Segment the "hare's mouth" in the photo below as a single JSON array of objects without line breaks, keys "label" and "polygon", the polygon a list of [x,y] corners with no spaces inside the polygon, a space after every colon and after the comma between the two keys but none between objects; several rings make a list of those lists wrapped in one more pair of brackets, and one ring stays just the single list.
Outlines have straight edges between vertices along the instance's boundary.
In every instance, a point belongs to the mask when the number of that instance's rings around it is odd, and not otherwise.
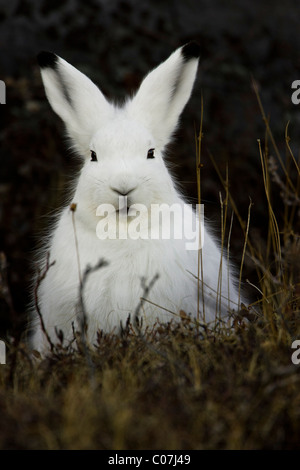
[{"label": "hare's mouth", "polygon": [[116,213],[120,214],[124,214],[126,213],[128,215],[130,208],[129,206],[125,206],[127,207],[123,207],[121,210],[120,208],[116,209]]}]

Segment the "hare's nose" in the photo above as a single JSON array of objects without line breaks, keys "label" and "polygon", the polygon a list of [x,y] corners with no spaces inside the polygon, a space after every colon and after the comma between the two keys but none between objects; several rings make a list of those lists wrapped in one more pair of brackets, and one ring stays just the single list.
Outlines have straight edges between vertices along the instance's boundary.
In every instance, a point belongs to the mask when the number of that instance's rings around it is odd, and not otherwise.
[{"label": "hare's nose", "polygon": [[111,189],[118,194],[122,196],[126,196],[130,194],[130,193],[136,189],[136,186],[129,189],[127,188],[122,187],[120,188],[112,187],[111,185]]}]

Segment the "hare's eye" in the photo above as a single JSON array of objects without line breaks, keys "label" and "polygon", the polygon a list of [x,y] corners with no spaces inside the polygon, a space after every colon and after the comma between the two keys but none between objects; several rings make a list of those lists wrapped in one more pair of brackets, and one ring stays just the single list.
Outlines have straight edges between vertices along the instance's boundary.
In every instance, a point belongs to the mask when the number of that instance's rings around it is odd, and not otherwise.
[{"label": "hare's eye", "polygon": [[154,151],[156,150],[152,148],[153,149],[149,149],[148,151],[147,158],[149,159],[153,158],[151,159],[155,158]]},{"label": "hare's eye", "polygon": [[97,156],[95,151],[91,150],[91,161],[93,162],[97,161]]}]

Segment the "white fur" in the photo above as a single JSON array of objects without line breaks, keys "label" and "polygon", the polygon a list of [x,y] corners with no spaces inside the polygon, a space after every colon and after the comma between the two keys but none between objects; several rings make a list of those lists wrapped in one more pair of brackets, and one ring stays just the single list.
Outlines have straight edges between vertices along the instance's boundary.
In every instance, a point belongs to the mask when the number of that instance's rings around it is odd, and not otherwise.
[{"label": "white fur", "polygon": [[[139,203],[149,206],[154,203],[185,204],[184,199],[176,188],[163,160],[163,152],[175,129],[180,115],[190,96],[196,75],[198,63],[196,58],[185,59],[180,48],[145,78],[135,96],[120,107],[110,104],[99,90],[86,76],[62,59],[57,57],[57,67],[42,67],[42,76],[47,96],[52,107],[64,122],[75,149],[82,156],[83,164],[72,201],[78,205],[74,214],[80,263],[81,277],[88,265],[93,266],[102,258],[107,261],[108,265],[90,274],[84,288],[84,301],[88,324],[88,338],[93,344],[98,329],[119,331],[120,321],[125,324],[129,313],[133,314],[143,294],[142,278],[149,284],[155,275],[159,275],[148,295],[149,302],[145,302],[140,312],[144,325],[152,325],[157,318],[163,322],[178,317],[180,310],[197,317],[198,265],[198,251],[188,251],[185,246],[186,240],[121,240],[100,240],[96,235],[96,228],[99,218],[95,213],[99,204],[108,203],[118,207],[118,194],[115,189],[125,193],[130,190],[128,197],[130,204]],[[40,254],[40,265],[42,269],[45,264],[45,252],[50,251],[50,262],[55,261],[39,287],[38,300],[46,329],[52,341],[57,342],[55,327],[62,330],[67,341],[73,337],[72,322],[77,325],[79,282],[78,261],[72,215],[69,206],[62,209],[45,249]],[[224,256],[221,264],[221,252],[205,223],[204,247],[202,251],[203,265],[203,286],[200,282],[200,313],[205,303],[205,321],[212,321],[216,319],[217,303],[221,305],[221,315],[227,315],[229,309],[238,309],[238,293],[235,280]],[[35,330],[32,340],[32,347],[41,351],[48,346],[37,315],[33,323]],[[155,159],[147,159],[147,153],[150,148],[155,148]],[[96,151],[98,162],[92,162],[90,158],[90,150]]]}]

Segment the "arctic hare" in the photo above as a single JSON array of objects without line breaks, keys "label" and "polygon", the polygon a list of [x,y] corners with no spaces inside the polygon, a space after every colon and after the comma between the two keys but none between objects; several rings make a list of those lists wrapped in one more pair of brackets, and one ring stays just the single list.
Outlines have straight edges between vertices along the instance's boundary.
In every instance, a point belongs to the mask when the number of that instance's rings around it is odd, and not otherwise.
[{"label": "arctic hare", "polygon": [[[65,343],[72,340],[74,328],[78,330],[78,319],[82,309],[79,305],[80,287],[86,268],[95,266],[102,258],[107,263],[87,276],[81,292],[87,321],[87,337],[91,344],[95,341],[98,329],[117,332],[131,313],[131,320],[142,297],[147,297],[140,307],[139,316],[143,326],[178,318],[183,310],[193,318],[208,322],[214,321],[217,315],[226,316],[230,311],[239,309],[239,296],[236,280],[228,263],[206,225],[199,230],[198,213],[187,205],[171,177],[163,158],[165,148],[176,128],[180,116],[190,96],[198,69],[199,47],[197,43],[191,42],[174,51],[170,57],[147,75],[135,95],[120,106],[110,103],[91,80],[63,59],[50,52],[40,52],[38,59],[47,97],[53,109],[64,122],[73,147],[82,160],[82,169],[75,183],[72,198],[74,212],[69,205],[61,210],[44,249],[39,254],[41,271],[45,271],[46,252],[50,254],[48,271],[40,282],[36,294],[44,325],[42,330],[40,316],[35,315],[32,347],[42,351],[47,345],[44,328],[54,344],[58,341],[57,331],[62,330]],[[183,228],[181,237],[171,231],[170,236],[147,236],[150,228],[161,229],[162,219],[149,219],[149,210],[162,204],[166,207],[175,207],[185,215],[179,222],[170,222],[171,229]],[[197,225],[202,248],[201,257],[198,256],[198,247],[190,249],[191,229],[186,223],[191,219]],[[129,227],[139,217],[141,228],[130,234]],[[107,223],[106,236],[100,229]],[[119,225],[114,235],[113,230],[117,221]],[[120,216],[125,206],[125,219]],[[198,272],[199,258],[202,264]],[[147,224],[142,225],[147,215]],[[145,285],[152,286],[147,291]],[[126,215],[128,219],[124,230]]]}]

